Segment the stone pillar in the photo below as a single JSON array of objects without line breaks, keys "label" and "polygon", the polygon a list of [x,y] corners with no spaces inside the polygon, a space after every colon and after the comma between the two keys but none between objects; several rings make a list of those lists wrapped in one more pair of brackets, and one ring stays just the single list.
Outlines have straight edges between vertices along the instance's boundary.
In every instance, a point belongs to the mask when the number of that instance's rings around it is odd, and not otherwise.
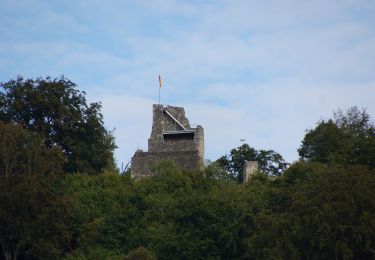
[{"label": "stone pillar", "polygon": [[258,162],[256,161],[245,161],[243,169],[243,183],[246,183],[252,176],[253,175],[257,172],[258,168]]}]

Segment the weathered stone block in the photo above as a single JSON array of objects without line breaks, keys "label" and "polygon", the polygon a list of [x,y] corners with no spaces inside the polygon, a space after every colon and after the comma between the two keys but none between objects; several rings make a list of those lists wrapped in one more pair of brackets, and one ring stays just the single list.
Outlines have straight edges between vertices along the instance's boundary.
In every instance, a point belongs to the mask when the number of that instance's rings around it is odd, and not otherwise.
[{"label": "weathered stone block", "polygon": [[243,169],[243,183],[246,183],[258,170],[258,162],[256,161],[245,161]]}]

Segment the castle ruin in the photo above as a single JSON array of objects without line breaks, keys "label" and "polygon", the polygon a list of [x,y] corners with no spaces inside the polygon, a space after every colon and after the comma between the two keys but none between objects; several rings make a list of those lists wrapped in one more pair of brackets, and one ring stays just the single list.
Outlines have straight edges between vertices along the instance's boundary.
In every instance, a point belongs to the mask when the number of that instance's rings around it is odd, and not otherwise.
[{"label": "castle ruin", "polygon": [[140,178],[145,176],[149,176],[153,174],[151,170],[153,165],[162,160],[172,160],[184,171],[190,171],[202,169],[204,160],[204,129],[199,125],[194,128],[190,126],[189,121],[185,115],[185,111],[183,107],[166,106],[153,104],[153,120],[151,136],[148,140],[148,151],[137,150],[131,160],[131,172],[132,178]]},{"label": "castle ruin", "polygon": [[242,183],[246,183],[247,182],[255,175],[259,168],[259,165],[257,161],[246,161],[244,162],[243,171],[243,176]]}]

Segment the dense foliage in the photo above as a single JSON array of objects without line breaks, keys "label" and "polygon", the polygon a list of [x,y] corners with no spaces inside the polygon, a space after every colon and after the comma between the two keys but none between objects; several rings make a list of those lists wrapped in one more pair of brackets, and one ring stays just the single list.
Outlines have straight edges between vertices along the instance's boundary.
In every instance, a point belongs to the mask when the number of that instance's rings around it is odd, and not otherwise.
[{"label": "dense foliage", "polygon": [[[20,78],[2,85],[3,89],[0,99],[0,259],[240,259],[375,259],[375,201],[374,128],[366,112],[353,108],[344,113],[340,111],[335,115],[335,119],[320,123],[306,134],[299,151],[303,160],[288,167],[280,155],[272,151],[258,151],[245,144],[232,150],[230,154],[207,166],[203,172],[182,172],[173,162],[164,161],[154,166],[154,176],[136,181],[129,176],[102,170],[111,164],[113,140],[103,127],[98,104],[86,106],[83,96],[66,80],[24,80]],[[245,185],[238,182],[244,160],[258,160],[261,169]],[[85,133],[88,139],[78,140]],[[94,142],[90,148],[86,142]],[[80,168],[86,172],[77,173]]]},{"label": "dense foliage", "polygon": [[[107,174],[96,176],[78,174],[65,176],[57,188],[61,197],[70,197],[71,217],[69,222],[64,224],[69,226],[69,233],[64,236],[71,239],[69,245],[61,243],[55,252],[65,253],[67,259],[166,259],[204,259],[208,258],[239,259],[267,259],[271,258],[314,259],[372,259],[375,246],[375,172],[363,166],[344,167],[339,165],[333,166],[317,163],[297,163],[288,168],[282,177],[271,181],[266,175],[258,174],[245,186],[232,181],[210,178],[204,178],[202,174],[183,173],[170,162],[162,162],[158,167],[159,176],[134,182],[127,175]],[[65,220],[67,216],[48,214],[48,223]],[[40,245],[35,242],[38,235],[43,236],[43,231],[27,236],[34,239],[25,241],[34,246]],[[34,253],[34,257],[41,256],[37,251],[26,251]],[[25,223],[32,225],[34,220],[30,218]],[[38,250],[51,247],[47,243]],[[24,245],[23,236],[17,238]],[[58,234],[58,230],[54,230],[52,234]],[[53,241],[52,237],[46,241]]]},{"label": "dense foliage", "polygon": [[63,254],[66,250],[70,240],[69,222],[70,216],[69,200],[62,194],[58,194],[53,186],[57,183],[58,177],[62,172],[63,155],[58,148],[47,149],[41,137],[24,129],[18,124],[5,124],[0,121],[0,240],[0,247],[4,259],[29,258],[52,258]]},{"label": "dense foliage", "polygon": [[268,176],[260,173],[245,186],[232,181],[212,178],[204,178],[202,174],[183,173],[170,162],[162,162],[158,167],[159,174],[155,177],[133,182],[129,177],[110,174],[99,176],[70,175],[65,178],[63,188],[67,196],[72,197],[74,202],[72,251],[66,257],[70,259],[82,258],[86,259],[111,257],[119,259],[135,252],[141,251],[152,259],[153,255],[160,259],[205,259],[210,258],[233,259],[287,259],[368,259],[374,256],[375,242],[375,171],[363,166],[352,166],[328,165],[317,163],[297,163],[288,168],[282,176],[271,181]]},{"label": "dense foliage", "polygon": [[7,123],[14,122],[21,124],[28,129],[39,134],[44,138],[46,145],[50,148],[54,146],[59,146],[64,153],[66,160],[64,167],[65,171],[70,172],[84,172],[90,174],[97,174],[105,170],[114,170],[113,152],[115,148],[114,139],[110,132],[105,129],[103,125],[103,117],[100,111],[101,107],[101,103],[92,103],[88,105],[85,98],[85,92],[80,92],[74,83],[63,77],[56,79],[47,78],[29,79],[26,80],[19,76],[16,80],[11,80],[4,83],[0,83],[0,120]]},{"label": "dense foliage", "polygon": [[301,159],[311,162],[331,163],[350,164],[358,164],[367,165],[373,168],[375,167],[375,127],[369,116],[364,109],[360,110],[356,107],[353,107],[344,112],[340,110],[334,114],[334,118],[327,121],[319,121],[315,129],[309,130],[306,134],[298,151]]}]

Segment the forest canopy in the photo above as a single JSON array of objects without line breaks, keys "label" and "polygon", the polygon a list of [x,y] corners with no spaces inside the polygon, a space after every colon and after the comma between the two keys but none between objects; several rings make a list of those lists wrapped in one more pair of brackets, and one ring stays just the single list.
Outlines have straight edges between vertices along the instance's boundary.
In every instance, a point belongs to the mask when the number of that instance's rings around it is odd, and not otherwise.
[{"label": "forest canopy", "polygon": [[[120,175],[114,168],[113,151],[115,146],[112,134],[104,128],[100,103],[86,104],[85,93],[76,89],[76,85],[66,78],[26,79],[20,78],[0,84],[0,259],[235,259],[373,259],[375,255],[375,212],[374,125],[366,111],[354,107],[344,112],[340,110],[329,121],[319,121],[315,127],[307,131],[299,149],[300,161],[292,163],[289,167],[280,154],[272,150],[257,150],[246,144],[233,149],[213,163],[207,165],[202,171],[184,172],[171,161],[163,161],[154,166],[155,176],[132,181],[129,173]],[[246,183],[239,183],[244,160],[257,160],[261,169]]]}]

